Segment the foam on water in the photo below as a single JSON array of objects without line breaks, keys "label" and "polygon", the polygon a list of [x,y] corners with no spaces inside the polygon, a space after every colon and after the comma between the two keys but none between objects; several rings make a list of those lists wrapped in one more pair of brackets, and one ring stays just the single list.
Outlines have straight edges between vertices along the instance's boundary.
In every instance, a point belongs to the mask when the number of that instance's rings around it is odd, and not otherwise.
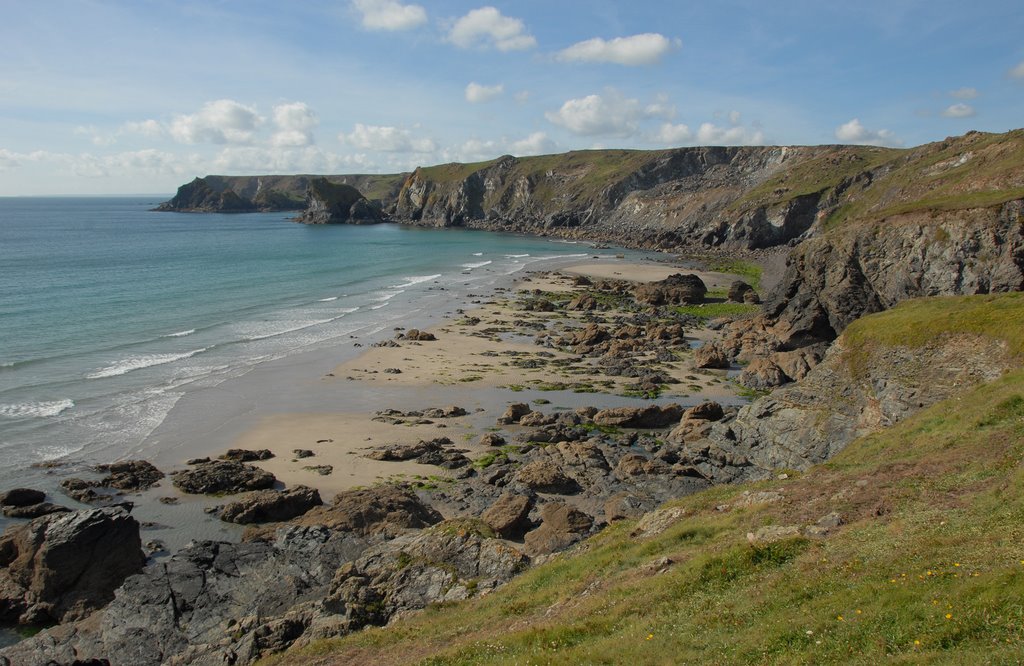
[{"label": "foam on water", "polygon": [[171,333],[164,336],[165,337],[169,337],[173,338],[178,337],[183,337],[194,334],[197,329],[192,329],[184,330],[179,332]]},{"label": "foam on water", "polygon": [[334,297],[330,297],[326,298],[318,299],[318,302],[330,302],[338,300],[339,297],[335,296]]},{"label": "foam on water", "polygon": [[483,262],[469,263],[461,264],[461,267],[465,269],[471,270],[492,264],[494,261],[488,260]]},{"label": "foam on water", "polygon": [[392,286],[396,289],[402,289],[414,286],[414,285],[440,278],[443,275],[439,273],[437,274],[422,276],[406,276],[402,279],[407,280],[407,282]]},{"label": "foam on water", "polygon": [[0,417],[11,418],[43,418],[56,416],[74,407],[74,402],[68,398],[63,400],[35,402],[29,402],[9,404],[0,404]]},{"label": "foam on water", "polygon": [[201,348],[193,351],[181,353],[148,354],[129,357],[118,361],[96,371],[86,375],[86,379],[100,379],[123,375],[136,370],[162,365],[189,358],[208,350],[208,348]]}]

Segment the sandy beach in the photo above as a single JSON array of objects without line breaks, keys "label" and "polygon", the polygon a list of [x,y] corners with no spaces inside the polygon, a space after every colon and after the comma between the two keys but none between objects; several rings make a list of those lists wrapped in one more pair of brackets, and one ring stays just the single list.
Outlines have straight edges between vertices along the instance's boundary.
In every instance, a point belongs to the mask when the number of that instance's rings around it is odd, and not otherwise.
[{"label": "sandy beach", "polygon": [[[387,336],[377,342],[395,346],[366,346],[357,357],[332,367],[320,379],[323,391],[405,393],[412,390],[422,404],[385,404],[403,411],[445,406],[429,402],[432,388],[446,388],[464,396],[468,415],[416,424],[414,417],[390,424],[372,412],[293,412],[267,415],[233,441],[234,448],[271,450],[275,458],[255,463],[274,474],[286,487],[300,484],[318,488],[326,501],[340,491],[392,480],[428,481],[451,474],[446,470],[409,461],[400,462],[371,460],[365,456],[386,445],[405,445],[446,436],[472,460],[488,452],[477,440],[486,432],[494,429],[494,420],[508,404],[535,400],[563,410],[590,404],[599,408],[651,402],[623,397],[630,378],[604,376],[593,360],[568,352],[537,346],[533,337],[540,326],[569,331],[583,327],[587,312],[525,312],[517,307],[517,292],[572,293],[576,277],[652,283],[677,272],[696,273],[710,289],[725,289],[737,277],[731,274],[696,271],[662,264],[613,262],[577,264],[555,272],[528,275],[467,311],[425,331],[437,339],[420,341],[398,340],[391,344]],[[689,354],[661,366],[676,381],[653,402],[695,404],[707,398],[727,403],[737,400],[735,392],[724,371],[694,370]],[[687,331],[687,340],[695,347],[713,333],[705,327]],[[310,449],[312,458],[296,458],[295,449]],[[322,474],[325,465],[331,472]]]}]

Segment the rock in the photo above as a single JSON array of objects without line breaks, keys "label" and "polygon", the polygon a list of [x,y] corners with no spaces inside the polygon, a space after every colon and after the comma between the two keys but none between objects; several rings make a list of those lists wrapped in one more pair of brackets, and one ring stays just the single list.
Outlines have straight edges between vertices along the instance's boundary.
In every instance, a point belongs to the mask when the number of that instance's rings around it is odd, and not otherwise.
[{"label": "rock", "polygon": [[219,457],[220,460],[239,462],[247,462],[267,460],[273,458],[274,454],[268,449],[255,450],[235,449],[230,449]]},{"label": "rock", "polygon": [[611,339],[611,335],[609,331],[595,324],[589,324],[585,327],[575,332],[572,339],[572,344],[577,347],[589,348]]},{"label": "rock", "polygon": [[532,498],[519,494],[505,493],[481,515],[481,519],[499,535],[507,539],[516,539],[521,537],[529,528],[528,516],[533,505]]},{"label": "rock", "polygon": [[109,602],[126,577],[141,570],[144,562],[138,522],[122,509],[91,509],[86,511],[54,513],[8,529],[0,539],[0,621],[33,624],[80,619]]},{"label": "rock", "polygon": [[314,466],[309,466],[303,467],[303,469],[315,472],[322,476],[326,476],[332,474],[333,470],[333,465],[316,465]]},{"label": "rock", "polygon": [[315,455],[313,451],[308,449],[294,449],[293,454],[296,459],[304,459]]},{"label": "rock", "polygon": [[624,492],[620,492],[610,498],[605,502],[603,507],[604,515],[604,520],[609,523],[620,520],[633,518],[644,514],[647,507],[646,503],[630,493]]},{"label": "rock", "polygon": [[836,512],[832,512],[820,518],[816,523],[817,526],[827,529],[835,529],[845,524],[845,521],[840,513]]},{"label": "rock", "polygon": [[762,303],[759,295],[752,289],[743,294],[743,302],[746,304],[756,305]]},{"label": "rock", "polygon": [[40,503],[21,507],[9,506],[3,508],[3,515],[10,518],[19,518],[26,519],[36,518],[54,513],[71,511],[66,507],[47,502]]},{"label": "rock", "polygon": [[506,441],[501,435],[491,432],[482,434],[478,442],[479,446],[497,447],[505,445]]},{"label": "rock", "polygon": [[295,220],[307,224],[362,224],[383,222],[384,218],[380,210],[375,207],[354,187],[347,184],[330,182],[325,177],[311,179],[306,191],[306,209]]},{"label": "rock", "polygon": [[313,526],[321,525],[331,529],[364,535],[396,529],[423,528],[441,521],[442,517],[437,511],[425,504],[410,490],[392,486],[382,486],[367,489],[343,491],[337,494],[331,504],[313,508],[302,516],[293,520],[293,524]]},{"label": "rock", "polygon": [[440,408],[429,408],[422,411],[422,416],[428,418],[454,418],[464,416],[468,413],[464,408],[454,405],[450,405]]},{"label": "rock", "polygon": [[25,507],[43,502],[46,496],[44,492],[38,490],[25,488],[16,488],[0,493],[0,506],[11,507]]},{"label": "rock", "polygon": [[568,495],[578,493],[581,489],[576,480],[568,476],[556,462],[549,460],[536,460],[525,465],[517,471],[514,478],[518,482],[537,492]]},{"label": "rock", "polygon": [[521,418],[532,411],[529,405],[524,403],[514,403],[509,406],[501,417],[497,421],[498,425],[508,425],[519,422]]},{"label": "rock", "polygon": [[687,511],[680,507],[666,507],[644,514],[630,535],[634,538],[651,538],[659,535],[686,517]]},{"label": "rock", "polygon": [[209,457],[198,457],[196,458],[191,458],[186,461],[186,465],[195,465],[211,461]]},{"label": "rock", "polygon": [[707,292],[707,287],[696,274],[677,274],[671,275],[661,281],[639,285],[633,289],[634,296],[639,302],[657,306],[664,305],[675,305],[698,304],[703,303]]},{"label": "rock", "polygon": [[538,411],[534,411],[522,416],[519,421],[519,424],[526,427],[540,427],[553,424],[557,421],[557,416],[553,414],[549,415],[546,415]]},{"label": "rock", "polygon": [[243,524],[284,521],[303,514],[312,508],[323,504],[318,490],[300,485],[283,491],[271,490],[262,490],[249,493],[226,505],[219,514],[222,521]]},{"label": "rock", "polygon": [[764,544],[768,544],[801,535],[799,527],[794,525],[784,526],[776,526],[761,527],[755,532],[751,532],[747,534],[748,542],[755,545]]},{"label": "rock", "polygon": [[720,346],[712,342],[708,342],[694,352],[694,367],[705,369],[727,369],[731,365],[729,356]]},{"label": "rock", "polygon": [[74,477],[62,479],[59,485],[66,494],[77,501],[85,503],[112,499],[110,495],[103,494],[96,492],[95,488],[100,484],[96,481],[89,481]]},{"label": "rock", "polygon": [[152,464],[144,460],[125,460],[98,467],[101,471],[105,471],[109,474],[99,483],[102,486],[123,490],[140,491],[148,489],[156,485],[165,475]]},{"label": "rock", "polygon": [[592,294],[585,293],[578,296],[571,300],[566,306],[566,310],[573,311],[590,311],[598,308],[598,303]]},{"label": "rock", "polygon": [[431,333],[413,328],[403,333],[397,333],[395,337],[396,339],[413,341],[436,341],[436,337]]},{"label": "rock", "polygon": [[686,410],[683,414],[683,420],[691,420],[720,421],[724,416],[724,411],[722,407],[719,403],[712,401],[706,401]]},{"label": "rock", "polygon": [[197,494],[235,493],[270,488],[276,481],[274,475],[257,467],[234,461],[218,460],[199,464],[190,469],[172,473],[173,485],[183,492]]},{"label": "rock", "polygon": [[637,453],[628,453],[621,458],[614,471],[616,476],[620,479],[626,480],[632,477],[656,474],[666,474],[669,470],[668,466],[657,460],[651,460]]},{"label": "rock", "polygon": [[593,417],[593,422],[599,425],[633,428],[662,428],[679,421],[684,411],[679,404],[671,404],[663,407],[656,405],[636,408],[630,407],[611,408],[599,411]]},{"label": "rock", "polygon": [[757,358],[744,368],[739,377],[738,382],[750,388],[758,390],[766,390],[783,385],[791,379],[783,372],[781,368],[768,358]]},{"label": "rock", "polygon": [[741,280],[737,280],[732,283],[728,291],[728,300],[732,302],[741,303],[745,302],[746,296],[749,293],[753,294],[753,298],[757,298],[757,294],[751,285]]},{"label": "rock", "polygon": [[527,533],[525,537],[526,553],[532,556],[547,554],[562,550],[582,539],[593,528],[593,518],[576,508],[560,502],[552,502],[543,505],[540,510],[541,516],[541,524],[538,528]]}]

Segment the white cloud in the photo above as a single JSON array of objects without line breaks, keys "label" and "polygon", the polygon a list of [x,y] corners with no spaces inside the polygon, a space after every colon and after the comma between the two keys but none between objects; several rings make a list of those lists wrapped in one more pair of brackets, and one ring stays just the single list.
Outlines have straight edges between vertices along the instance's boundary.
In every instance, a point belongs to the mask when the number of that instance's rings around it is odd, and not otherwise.
[{"label": "white cloud", "polygon": [[0,149],[0,171],[11,169],[21,165],[22,156],[6,149]]},{"label": "white cloud", "polygon": [[943,117],[956,118],[967,118],[972,117],[977,114],[975,110],[972,106],[965,103],[957,103],[946,108],[942,113]]},{"label": "white cloud", "polygon": [[255,131],[263,121],[255,109],[232,100],[223,99],[204,104],[198,113],[176,116],[170,126],[170,134],[178,142],[192,144],[198,143],[231,144],[243,144],[251,142]]},{"label": "white cloud", "polygon": [[356,11],[360,13],[362,26],[371,30],[378,30],[395,31],[412,29],[427,22],[427,15],[425,10],[422,6],[414,4],[404,5],[396,0],[353,0],[352,5]]},{"label": "white cloud", "polygon": [[274,122],[278,129],[271,138],[271,143],[276,146],[283,147],[300,147],[314,144],[312,130],[319,125],[319,120],[315,112],[304,102],[295,102],[278,105],[273,108],[273,116]]},{"label": "white cloud", "polygon": [[697,142],[701,145],[762,145],[766,142],[762,130],[748,128],[736,125],[728,127],[717,126],[709,121],[701,124],[697,132]]},{"label": "white cloud", "polygon": [[96,126],[77,126],[73,132],[77,135],[89,136],[92,143],[97,146],[108,146],[116,143],[116,137],[112,135],[103,134]]},{"label": "white cloud", "polygon": [[552,123],[563,127],[573,133],[586,136],[603,136],[626,137],[634,135],[638,129],[638,124],[644,115],[638,100],[625,97],[613,89],[607,89],[603,95],[590,95],[586,97],[566,101],[558,111],[545,113],[546,118]]},{"label": "white cloud", "polygon": [[898,146],[903,143],[889,130],[885,129],[875,131],[867,129],[858,119],[855,118],[835,129],[835,137],[845,143],[880,146]]},{"label": "white cloud", "polygon": [[674,48],[678,48],[681,44],[679,40],[671,40],[660,34],[654,33],[646,33],[627,37],[621,37],[608,40],[595,38],[577,43],[557,53],[555,58],[564,62],[606,62],[629,66],[653,65],[657,63]]},{"label": "white cloud", "polygon": [[483,85],[472,82],[467,85],[465,92],[465,97],[468,102],[473,103],[483,103],[491,101],[502,95],[505,87],[501,84],[490,86]]},{"label": "white cloud", "polygon": [[962,87],[949,93],[951,97],[959,99],[974,99],[978,97],[979,93],[977,89],[972,87]]},{"label": "white cloud", "polygon": [[409,153],[430,153],[435,151],[437,147],[434,141],[428,138],[414,138],[410,130],[401,128],[386,126],[365,125],[357,122],[352,133],[339,135],[339,139],[360,149],[384,152]]},{"label": "white cloud", "polygon": [[1024,79],[1024,61],[1023,61],[1014,67],[1009,70],[1008,74],[1011,78]]},{"label": "white cloud", "polygon": [[543,132],[536,132],[521,140],[513,141],[509,146],[513,154],[520,156],[550,154],[556,151],[558,145]]},{"label": "white cloud", "polygon": [[660,118],[668,121],[675,118],[677,111],[676,106],[670,102],[668,96],[663,93],[656,96],[655,102],[647,106],[644,111],[646,116],[653,118]]},{"label": "white cloud", "polygon": [[660,143],[670,145],[678,145],[692,141],[694,135],[690,128],[684,124],[680,124],[664,123],[655,136],[655,140]]},{"label": "white cloud", "polygon": [[117,133],[122,134],[139,134],[150,137],[156,137],[164,134],[164,127],[157,121],[152,119],[141,121],[129,121],[123,124]]},{"label": "white cloud", "polygon": [[524,23],[519,19],[503,16],[498,9],[489,6],[472,10],[464,16],[456,20],[447,37],[448,41],[461,48],[483,47],[492,46],[503,52],[529,49],[536,46],[536,39],[526,31]]},{"label": "white cloud", "polygon": [[514,98],[517,104],[524,105],[529,101],[531,94],[529,90],[523,90],[515,93]]}]

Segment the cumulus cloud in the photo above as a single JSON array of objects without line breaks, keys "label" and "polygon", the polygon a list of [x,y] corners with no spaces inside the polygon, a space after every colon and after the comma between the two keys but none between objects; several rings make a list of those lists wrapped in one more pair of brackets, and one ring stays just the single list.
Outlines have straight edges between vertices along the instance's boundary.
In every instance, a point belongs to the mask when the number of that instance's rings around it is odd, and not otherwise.
[{"label": "cumulus cloud", "polygon": [[0,171],[11,169],[21,165],[22,156],[17,153],[4,149],[0,149]]},{"label": "cumulus cloud", "polygon": [[148,119],[143,121],[129,121],[124,123],[120,128],[118,134],[138,134],[149,137],[156,137],[164,134],[164,128],[162,124],[156,120],[152,119]]},{"label": "cumulus cloud", "polygon": [[549,121],[579,135],[593,136],[630,137],[638,131],[639,121],[645,116],[638,99],[627,98],[614,89],[607,89],[602,96],[596,94],[566,101],[558,111],[549,111],[545,115]]},{"label": "cumulus cloud", "polygon": [[411,29],[426,23],[427,19],[426,11],[422,6],[414,4],[403,4],[395,0],[352,0],[352,6],[360,14],[362,27],[372,30],[398,31]]},{"label": "cumulus cloud", "polygon": [[513,154],[521,156],[547,154],[555,152],[557,148],[555,142],[548,137],[544,132],[536,132],[523,139],[511,142],[509,146]]},{"label": "cumulus cloud", "polygon": [[1024,79],[1024,61],[1023,61],[1014,67],[1009,70],[1008,75],[1012,78],[1020,79]]},{"label": "cumulus cloud", "polygon": [[435,142],[428,138],[415,138],[410,130],[399,127],[366,125],[357,122],[352,133],[339,135],[339,139],[359,149],[385,152],[408,153],[427,153],[434,152],[437,148]]},{"label": "cumulus cloud", "polygon": [[629,66],[655,65],[668,53],[682,44],[678,39],[672,40],[658,33],[645,33],[626,37],[620,37],[609,40],[595,38],[577,43],[557,53],[556,59],[565,62],[606,62]]},{"label": "cumulus cloud", "polygon": [[965,103],[956,103],[946,108],[942,113],[943,117],[956,118],[967,118],[972,117],[977,114],[975,110],[972,106]]},{"label": "cumulus cloud", "polygon": [[319,120],[315,112],[304,102],[294,102],[274,106],[272,115],[277,130],[271,138],[272,145],[280,147],[300,147],[310,145],[314,143],[312,132],[319,124]]},{"label": "cumulus cloud", "polygon": [[483,85],[472,82],[467,85],[465,92],[465,97],[468,102],[473,103],[483,103],[491,101],[502,95],[505,87],[501,84],[490,86]]},{"label": "cumulus cloud", "polygon": [[654,137],[657,142],[670,145],[678,145],[692,141],[694,135],[690,128],[685,124],[680,124],[664,123]]},{"label": "cumulus cloud", "polygon": [[647,106],[644,111],[646,116],[653,118],[660,118],[666,120],[671,120],[675,118],[677,111],[676,106],[670,102],[668,96],[662,93],[657,96],[655,101]]},{"label": "cumulus cloud", "polygon": [[875,131],[867,129],[857,117],[839,126],[835,131],[835,137],[845,143],[880,146],[898,146],[902,143],[890,130],[884,129]]},{"label": "cumulus cloud", "polygon": [[536,46],[536,39],[528,33],[522,20],[505,16],[497,9],[490,6],[472,10],[464,16],[456,20],[447,36],[447,40],[460,48],[493,47],[503,52],[529,49]]},{"label": "cumulus cloud", "polygon": [[978,97],[979,93],[977,89],[972,87],[963,87],[949,92],[951,97],[959,99],[974,99]]},{"label": "cumulus cloud", "polygon": [[704,145],[762,145],[766,141],[763,132],[755,128],[749,128],[737,125],[727,126],[719,126],[706,121],[699,126],[696,137],[699,144]]},{"label": "cumulus cloud", "polygon": [[197,113],[176,116],[171,123],[169,130],[172,137],[178,142],[190,144],[203,143],[226,144],[244,144],[252,141],[255,131],[264,122],[255,109],[232,100],[223,99],[206,103]]}]

